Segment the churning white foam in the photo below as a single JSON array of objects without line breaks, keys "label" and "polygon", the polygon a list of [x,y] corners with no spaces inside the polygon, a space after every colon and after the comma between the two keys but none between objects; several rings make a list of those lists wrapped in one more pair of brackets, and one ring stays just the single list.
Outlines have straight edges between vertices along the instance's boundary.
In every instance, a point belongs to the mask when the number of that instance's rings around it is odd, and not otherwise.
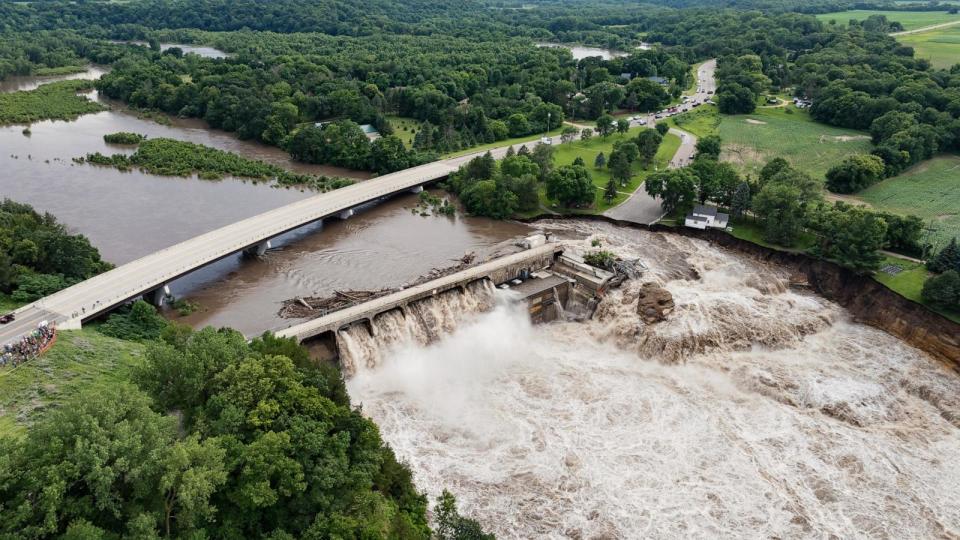
[{"label": "churning white foam", "polygon": [[[379,424],[385,438],[412,467],[417,485],[434,497],[445,487],[457,495],[463,510],[503,538],[591,538],[870,537],[893,538],[948,537],[960,534],[960,468],[956,467],[960,446],[960,384],[957,377],[918,351],[875,329],[848,322],[842,310],[826,301],[777,286],[756,286],[778,280],[776,269],[763,268],[709,246],[684,240],[674,247],[681,258],[650,255],[646,260],[659,262],[645,279],[660,279],[673,294],[679,310],[666,321],[645,329],[623,302],[630,289],[610,295],[601,306],[607,318],[581,324],[564,322],[532,327],[523,309],[502,301],[490,312],[468,316],[452,334],[431,345],[401,343],[376,366],[360,365],[348,384],[353,400]],[[689,343],[678,358],[671,349],[638,347],[635,343],[652,334]],[[663,246],[662,240],[639,232],[635,243],[610,238],[617,230],[600,228],[608,245]],[[697,259],[711,262],[696,269],[703,279],[685,277],[679,266]],[[702,347],[688,335],[711,336]],[[710,305],[727,306],[719,317]],[[728,326],[724,317],[746,318]]]}]

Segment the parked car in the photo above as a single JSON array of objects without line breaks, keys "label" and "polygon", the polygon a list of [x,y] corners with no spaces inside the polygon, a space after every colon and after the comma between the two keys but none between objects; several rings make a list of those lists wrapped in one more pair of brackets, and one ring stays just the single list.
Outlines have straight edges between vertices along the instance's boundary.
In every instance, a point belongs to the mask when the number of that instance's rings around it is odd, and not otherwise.
[{"label": "parked car", "polygon": [[549,145],[553,145],[553,141],[551,137],[542,137],[540,141],[541,144]]},{"label": "parked car", "polygon": [[644,118],[640,118],[638,122],[640,126],[641,125],[645,125],[647,124],[647,120]]},{"label": "parked car", "polygon": [[2,316],[0,316],[0,324],[6,324],[14,321],[15,319],[15,314],[13,313],[9,313]]}]

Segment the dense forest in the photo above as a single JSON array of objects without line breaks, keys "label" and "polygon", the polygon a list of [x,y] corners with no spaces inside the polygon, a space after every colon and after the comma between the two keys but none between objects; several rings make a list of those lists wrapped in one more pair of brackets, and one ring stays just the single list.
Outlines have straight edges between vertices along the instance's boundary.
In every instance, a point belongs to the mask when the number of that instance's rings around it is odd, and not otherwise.
[{"label": "dense forest", "polygon": [[0,293],[10,295],[15,302],[22,303],[33,301],[109,269],[111,265],[102,260],[99,253],[84,236],[71,234],[51,214],[39,214],[31,206],[4,199],[0,204]]}]

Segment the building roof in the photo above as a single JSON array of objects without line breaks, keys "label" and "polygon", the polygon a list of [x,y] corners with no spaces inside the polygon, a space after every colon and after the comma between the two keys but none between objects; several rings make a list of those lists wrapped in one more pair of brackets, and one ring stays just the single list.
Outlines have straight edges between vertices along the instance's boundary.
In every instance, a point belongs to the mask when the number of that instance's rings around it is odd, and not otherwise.
[{"label": "building roof", "polygon": [[716,220],[717,221],[725,222],[729,221],[729,215],[725,213],[717,213]]},{"label": "building roof", "polygon": [[706,222],[707,218],[705,217],[692,214],[686,216],[686,220],[702,222]]},{"label": "building roof", "polygon": [[377,129],[373,126],[369,124],[362,124],[364,125],[360,125],[360,129],[366,134],[369,134],[378,133]]},{"label": "building roof", "polygon": [[666,85],[669,81],[666,78],[658,76],[648,76],[647,79],[662,85]]},{"label": "building roof", "polygon": [[718,216],[717,215],[717,208],[715,207],[703,205],[698,205],[693,209],[692,213],[698,215],[714,217]]}]

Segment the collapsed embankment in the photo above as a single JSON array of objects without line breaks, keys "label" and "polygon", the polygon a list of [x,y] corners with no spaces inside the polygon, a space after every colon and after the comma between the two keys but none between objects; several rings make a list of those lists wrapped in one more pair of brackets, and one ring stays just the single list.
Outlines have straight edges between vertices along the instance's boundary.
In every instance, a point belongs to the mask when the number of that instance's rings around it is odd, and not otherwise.
[{"label": "collapsed embankment", "polygon": [[947,363],[960,373],[960,325],[896,293],[868,276],[859,275],[832,262],[821,260],[805,254],[779,251],[736,238],[722,231],[671,227],[660,225],[647,226],[600,216],[571,216],[543,215],[523,221],[534,222],[544,219],[587,219],[606,222],[621,226],[698,238],[748,255],[759,260],[783,266],[795,273],[797,283],[807,283],[812,290],[846,308],[857,321],[883,330]]}]

